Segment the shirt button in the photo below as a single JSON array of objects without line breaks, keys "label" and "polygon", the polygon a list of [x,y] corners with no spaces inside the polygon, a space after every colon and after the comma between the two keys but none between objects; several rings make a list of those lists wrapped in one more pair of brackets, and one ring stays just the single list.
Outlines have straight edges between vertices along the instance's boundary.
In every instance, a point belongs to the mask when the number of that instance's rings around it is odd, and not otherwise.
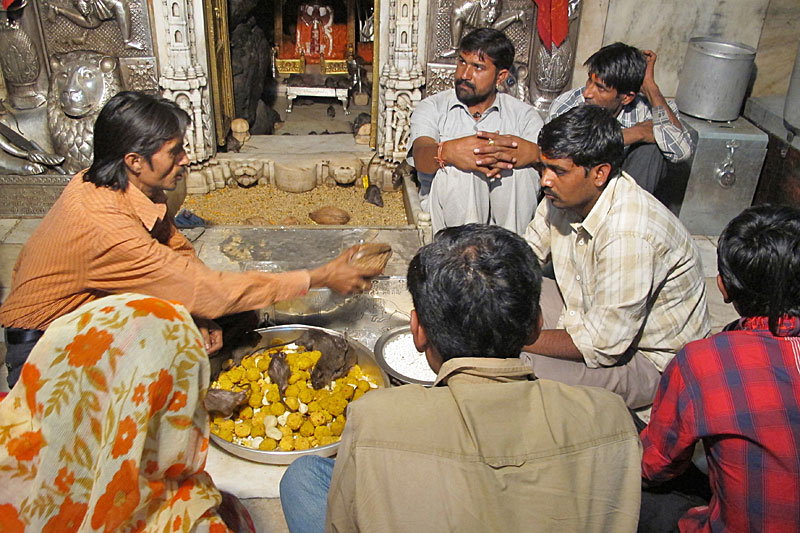
[{"label": "shirt button", "polygon": [[581,281],[581,277],[580,275],[576,275],[576,279],[577,281]]},{"label": "shirt button", "polygon": [[569,311],[569,315],[572,316],[576,315],[575,314],[575,311]]},{"label": "shirt button", "polygon": [[578,241],[578,245],[582,245],[580,246],[584,245],[584,241],[585,240],[581,239]]}]

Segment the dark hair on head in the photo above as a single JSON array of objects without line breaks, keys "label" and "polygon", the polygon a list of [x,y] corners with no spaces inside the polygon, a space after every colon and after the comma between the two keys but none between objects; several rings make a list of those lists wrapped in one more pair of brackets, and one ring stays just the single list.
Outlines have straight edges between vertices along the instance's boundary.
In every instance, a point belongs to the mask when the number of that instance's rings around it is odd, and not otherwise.
[{"label": "dark hair on head", "polygon": [[607,163],[611,165],[610,179],[618,174],[624,155],[624,142],[621,125],[607,110],[598,106],[585,105],[576,107],[555,118],[541,129],[538,138],[538,144],[542,154],[551,159],[572,159],[574,164],[582,166],[588,170],[599,164]]},{"label": "dark hair on head", "polygon": [[410,264],[407,279],[416,312],[429,340],[444,360],[460,357],[483,357],[506,358],[517,357],[537,325],[540,313],[541,268],[530,246],[518,235],[501,227],[478,224],[469,224],[464,226],[451,227],[438,232],[433,242],[421,248]]},{"label": "dark hair on head", "polygon": [[132,91],[124,91],[118,93],[108,101],[98,115],[94,128],[94,156],[92,165],[84,176],[84,180],[116,190],[127,190],[128,180],[124,156],[129,153],[136,153],[145,158],[148,164],[152,163],[152,156],[167,142],[173,139],[178,139],[182,142],[185,131],[190,122],[190,116],[175,103],[166,99]]},{"label": "dark hair on head", "polygon": [[593,74],[607,86],[614,89],[619,93],[626,94],[630,92],[638,93],[644,80],[647,63],[645,56],[639,49],[620,42],[617,42],[603,47],[588,58],[584,64],[587,68],[589,76]]},{"label": "dark hair on head", "polygon": [[489,28],[480,28],[472,31],[463,37],[458,48],[459,52],[474,52],[488,56],[494,64],[497,70],[510,69],[513,63],[515,53],[514,46],[510,39],[503,33],[497,30]]},{"label": "dark hair on head", "polygon": [[719,237],[717,252],[718,269],[729,298],[742,316],[749,317],[768,316],[769,330],[778,337],[781,320],[786,316],[800,318],[800,209],[792,207],[763,205],[747,208],[730,222]]}]

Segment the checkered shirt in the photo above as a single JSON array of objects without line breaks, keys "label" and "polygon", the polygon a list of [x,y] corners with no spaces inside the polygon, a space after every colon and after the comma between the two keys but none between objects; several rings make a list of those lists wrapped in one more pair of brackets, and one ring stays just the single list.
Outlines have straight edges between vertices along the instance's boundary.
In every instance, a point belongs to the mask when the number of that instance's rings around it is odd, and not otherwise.
[{"label": "checkered shirt", "polygon": [[747,531],[798,532],[800,528],[800,323],[797,318],[783,320],[779,338],[771,334],[765,317],[739,319],[722,333],[689,344],[674,359],[664,372],[654,404],[650,424],[641,432],[644,448],[642,477],[655,481],[667,480],[682,472],[691,459],[696,442],[702,440],[708,461],[710,483],[713,495],[709,505],[691,509],[679,522],[680,531]]},{"label": "checkered shirt", "polygon": [[584,220],[570,210],[554,207],[549,199],[541,202],[524,236],[541,262],[552,258],[557,284],[566,305],[557,326],[567,331],[588,367],[613,366],[632,351],[641,353],[662,371],[677,352],[689,342],[708,336],[710,331],[704,282],[699,253],[689,233],[677,218],[654,197],[639,187],[626,172],[612,178]]},{"label": "checkered shirt", "polygon": [[[666,110],[660,106],[652,107],[643,95],[638,94],[632,102],[623,108],[617,118],[623,128],[629,128],[641,122],[649,120],[653,120],[653,132],[656,143],[665,158],[672,163],[688,160],[692,153],[692,143],[689,133],[685,127],[678,128],[670,120]],[[552,119],[565,113],[569,110],[585,103],[583,92],[584,88],[578,88],[562,94],[555,99],[551,105],[546,121],[548,124]],[[669,100],[668,104],[673,113],[678,117],[678,110],[673,100]]]}]

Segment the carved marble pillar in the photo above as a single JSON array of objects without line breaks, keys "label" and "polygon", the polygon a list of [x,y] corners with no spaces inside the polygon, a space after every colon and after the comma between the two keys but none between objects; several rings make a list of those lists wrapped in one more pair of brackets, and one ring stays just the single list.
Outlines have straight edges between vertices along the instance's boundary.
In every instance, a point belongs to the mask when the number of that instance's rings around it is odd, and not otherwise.
[{"label": "carved marble pillar", "polygon": [[187,154],[194,166],[211,158],[215,152],[214,127],[207,73],[206,45],[202,27],[202,2],[194,0],[162,0],[153,3],[154,19],[160,61],[160,75],[157,81],[165,97],[177,102],[192,117],[192,123],[186,135],[185,142]]},{"label": "carved marble pillar", "polygon": [[378,180],[381,187],[387,189],[391,188],[391,170],[406,157],[408,148],[409,117],[416,103],[422,99],[422,88],[425,82],[424,72],[418,58],[421,17],[420,0],[388,0],[388,17],[385,29],[381,26],[381,32],[388,43],[386,56],[381,55],[379,60],[384,61],[381,70],[377,144],[376,148],[383,168],[379,173],[383,177]]}]

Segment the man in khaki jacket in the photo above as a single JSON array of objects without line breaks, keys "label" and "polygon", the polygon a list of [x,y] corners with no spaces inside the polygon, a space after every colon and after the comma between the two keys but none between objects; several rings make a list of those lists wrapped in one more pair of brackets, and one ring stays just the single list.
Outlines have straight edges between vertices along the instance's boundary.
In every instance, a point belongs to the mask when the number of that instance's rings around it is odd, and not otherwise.
[{"label": "man in khaki jacket", "polygon": [[539,304],[541,269],[531,249],[522,238],[500,227],[473,224],[442,230],[433,243],[422,248],[409,265],[408,284],[415,308],[411,316],[411,329],[415,344],[438,375],[434,388],[412,385],[375,391],[350,405],[337,460],[308,456],[292,463],[281,483],[281,500],[290,531],[316,531],[635,531],[639,515],[641,446],[630,415],[619,395],[597,388],[573,387],[547,380],[537,380],[517,356],[522,346],[535,341],[541,327]]}]

